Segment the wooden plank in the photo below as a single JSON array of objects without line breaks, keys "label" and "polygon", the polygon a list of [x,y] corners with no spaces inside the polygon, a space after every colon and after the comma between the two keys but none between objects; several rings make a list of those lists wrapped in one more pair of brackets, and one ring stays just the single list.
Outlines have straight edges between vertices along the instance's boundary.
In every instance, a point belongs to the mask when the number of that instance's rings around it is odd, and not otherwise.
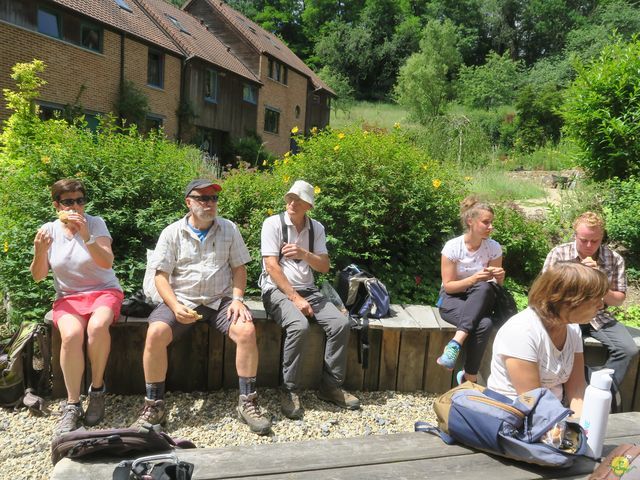
[{"label": "wooden plank", "polygon": [[256,327],[256,334],[259,353],[259,359],[257,377],[257,386],[262,387],[270,387],[274,388],[278,386],[280,377],[281,363],[282,329],[272,320],[253,320]]},{"label": "wooden plank", "polygon": [[247,299],[244,303],[250,310],[254,319],[260,320],[264,320],[268,317],[264,308],[262,301],[258,299]]},{"label": "wooden plank", "polygon": [[228,389],[238,388],[238,378],[236,366],[236,345],[228,335],[224,336],[223,363],[223,369],[222,382],[223,388]]},{"label": "wooden plank", "polygon": [[303,353],[303,357],[301,363],[301,371],[299,375],[300,389],[315,389],[319,388],[322,376],[324,362],[325,336],[323,329],[318,324],[311,322]]},{"label": "wooden plank", "polygon": [[383,328],[402,328],[417,329],[421,327],[418,325],[411,315],[407,313],[401,305],[392,304],[390,307],[390,312],[389,316],[380,319],[380,322]]},{"label": "wooden plank", "polygon": [[438,308],[434,307],[432,307],[432,311],[439,325],[441,330],[456,330],[456,326],[447,322],[443,320],[441,316]]},{"label": "wooden plank", "polygon": [[208,360],[207,379],[207,389],[208,391],[221,389],[223,382],[224,358],[224,350],[225,336],[215,328],[209,328],[208,335],[208,352],[207,356]]},{"label": "wooden plank", "polygon": [[367,391],[377,391],[379,387],[379,377],[381,356],[382,336],[383,334],[382,330],[375,330],[369,329],[369,336],[370,351],[369,356],[369,364],[368,368],[364,370],[363,389]]},{"label": "wooden plank", "polygon": [[52,361],[51,369],[52,367],[52,396],[55,398],[66,398],[67,396],[63,373],[60,364],[61,338],[59,330],[52,326],[51,345]]},{"label": "wooden plank", "polygon": [[408,329],[402,331],[400,344],[397,381],[397,390],[403,392],[414,392],[422,389],[423,381],[423,372],[428,341],[427,342],[428,332],[425,330],[418,330]]},{"label": "wooden plank", "polygon": [[405,312],[409,314],[420,328],[429,330],[433,329],[438,330],[440,329],[440,325],[437,320],[431,306],[419,305],[404,305]]},{"label": "wooden plank", "polygon": [[379,386],[379,390],[395,390],[397,384],[398,362],[401,332],[401,329],[385,329],[382,333],[382,339],[380,365]]},{"label": "wooden plank", "polygon": [[447,331],[430,331],[428,345],[427,364],[424,381],[424,390],[431,393],[443,393],[451,388],[452,380],[452,372],[437,364],[436,359],[441,355],[446,344],[451,338],[451,332]]},{"label": "wooden plank", "polygon": [[352,330],[349,339],[347,357],[346,376],[344,384],[344,388],[350,391],[358,391],[363,389],[364,371],[361,364],[358,361],[358,352],[360,344],[357,331]]},{"label": "wooden plank", "polygon": [[105,381],[109,393],[120,394],[143,394],[145,390],[145,382],[143,366],[143,355],[148,324],[144,322],[135,324],[117,324],[111,328],[111,351],[105,372]]},{"label": "wooden plank", "polygon": [[168,391],[180,391],[184,392],[199,391],[205,391],[207,387],[209,342],[208,324],[204,322],[197,322],[194,326],[175,342],[168,346],[168,370],[166,380],[166,387]]}]

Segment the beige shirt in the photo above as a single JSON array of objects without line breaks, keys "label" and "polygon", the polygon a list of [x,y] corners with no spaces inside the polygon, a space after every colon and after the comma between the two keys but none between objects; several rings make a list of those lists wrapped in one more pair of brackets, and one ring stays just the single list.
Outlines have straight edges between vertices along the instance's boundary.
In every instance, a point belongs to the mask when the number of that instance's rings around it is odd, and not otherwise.
[{"label": "beige shirt", "polygon": [[187,216],[163,229],[160,236],[150,265],[153,270],[168,273],[170,277],[170,284],[179,301],[190,308],[201,305],[217,309],[222,298],[232,296],[232,269],[245,264],[251,261],[250,254],[236,225],[232,222],[220,217],[216,218],[211,228],[202,242],[187,224]]}]

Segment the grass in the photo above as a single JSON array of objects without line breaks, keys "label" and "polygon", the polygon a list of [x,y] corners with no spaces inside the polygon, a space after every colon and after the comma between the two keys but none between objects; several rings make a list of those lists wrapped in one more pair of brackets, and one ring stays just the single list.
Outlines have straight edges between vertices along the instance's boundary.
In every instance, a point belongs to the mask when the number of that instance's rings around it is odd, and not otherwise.
[{"label": "grass", "polygon": [[544,189],[539,185],[530,181],[522,179],[512,178],[508,176],[507,172],[494,169],[484,169],[466,173],[469,178],[469,188],[471,193],[475,193],[481,195],[486,198],[491,202],[496,202],[522,200],[537,198],[544,198],[546,194]]},{"label": "grass", "polygon": [[330,123],[333,128],[341,128],[346,126],[355,124],[361,126],[364,124],[378,128],[389,129],[393,127],[396,122],[402,124],[407,122],[408,112],[405,108],[393,103],[371,102],[364,101],[355,103],[349,112],[334,111],[330,119]]},{"label": "grass", "polygon": [[511,170],[518,168],[522,168],[526,170],[539,170],[554,171],[565,170],[575,168],[575,160],[578,153],[577,147],[573,144],[567,141],[563,141],[556,145],[549,145],[540,148],[530,153],[523,153],[515,152],[511,155],[507,157],[503,163],[503,168]]}]

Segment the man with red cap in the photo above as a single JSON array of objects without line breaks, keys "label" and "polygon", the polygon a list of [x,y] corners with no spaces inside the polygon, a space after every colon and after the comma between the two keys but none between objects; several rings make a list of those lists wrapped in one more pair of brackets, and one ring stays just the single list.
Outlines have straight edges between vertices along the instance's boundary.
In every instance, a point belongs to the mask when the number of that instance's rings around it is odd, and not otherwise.
[{"label": "man with red cap", "polygon": [[239,419],[246,423],[254,433],[264,435],[270,431],[271,423],[261,412],[257,402],[256,381],[258,354],[255,329],[250,311],[244,303],[247,274],[245,264],[252,260],[236,224],[217,215],[217,202],[221,186],[207,179],[198,179],[189,183],[185,191],[185,202],[190,212],[183,218],[165,228],[161,234],[149,266],[155,273],[155,286],[162,301],[150,316],[143,358],[146,387],[146,396],[142,414],[131,427],[145,429],[164,422],[166,414],[164,398],[168,358],[167,347],[200,320],[219,330],[236,344],[236,367],[239,378],[240,393],[237,411]]}]

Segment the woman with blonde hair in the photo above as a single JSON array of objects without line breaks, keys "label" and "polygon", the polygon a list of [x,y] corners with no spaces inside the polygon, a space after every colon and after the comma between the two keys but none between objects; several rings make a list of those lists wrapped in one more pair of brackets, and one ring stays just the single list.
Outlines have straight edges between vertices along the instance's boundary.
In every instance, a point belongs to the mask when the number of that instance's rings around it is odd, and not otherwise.
[{"label": "woman with blonde hair", "polygon": [[442,355],[437,360],[438,364],[450,370],[454,367],[461,349],[465,345],[466,351],[464,369],[457,374],[458,384],[464,380],[477,381],[477,373],[494,325],[493,313],[496,297],[505,277],[505,272],[502,266],[502,250],[498,242],[489,238],[493,230],[494,213],[492,207],[473,196],[464,199],[461,205],[460,216],[465,233],[447,242],[442,250],[441,263],[442,286],[438,303],[441,315],[444,320],[457,326],[457,330],[452,340],[446,345]]},{"label": "woman with blonde hair", "polygon": [[557,264],[539,275],[530,289],[528,308],[509,319],[497,333],[493,346],[491,372],[488,382],[489,388],[511,398],[538,387],[546,387],[575,412],[578,417],[581,412],[584,393],[586,385],[584,367],[583,348],[580,325],[589,323],[603,304],[603,297],[609,289],[606,275],[599,271],[580,264],[567,262]]}]

